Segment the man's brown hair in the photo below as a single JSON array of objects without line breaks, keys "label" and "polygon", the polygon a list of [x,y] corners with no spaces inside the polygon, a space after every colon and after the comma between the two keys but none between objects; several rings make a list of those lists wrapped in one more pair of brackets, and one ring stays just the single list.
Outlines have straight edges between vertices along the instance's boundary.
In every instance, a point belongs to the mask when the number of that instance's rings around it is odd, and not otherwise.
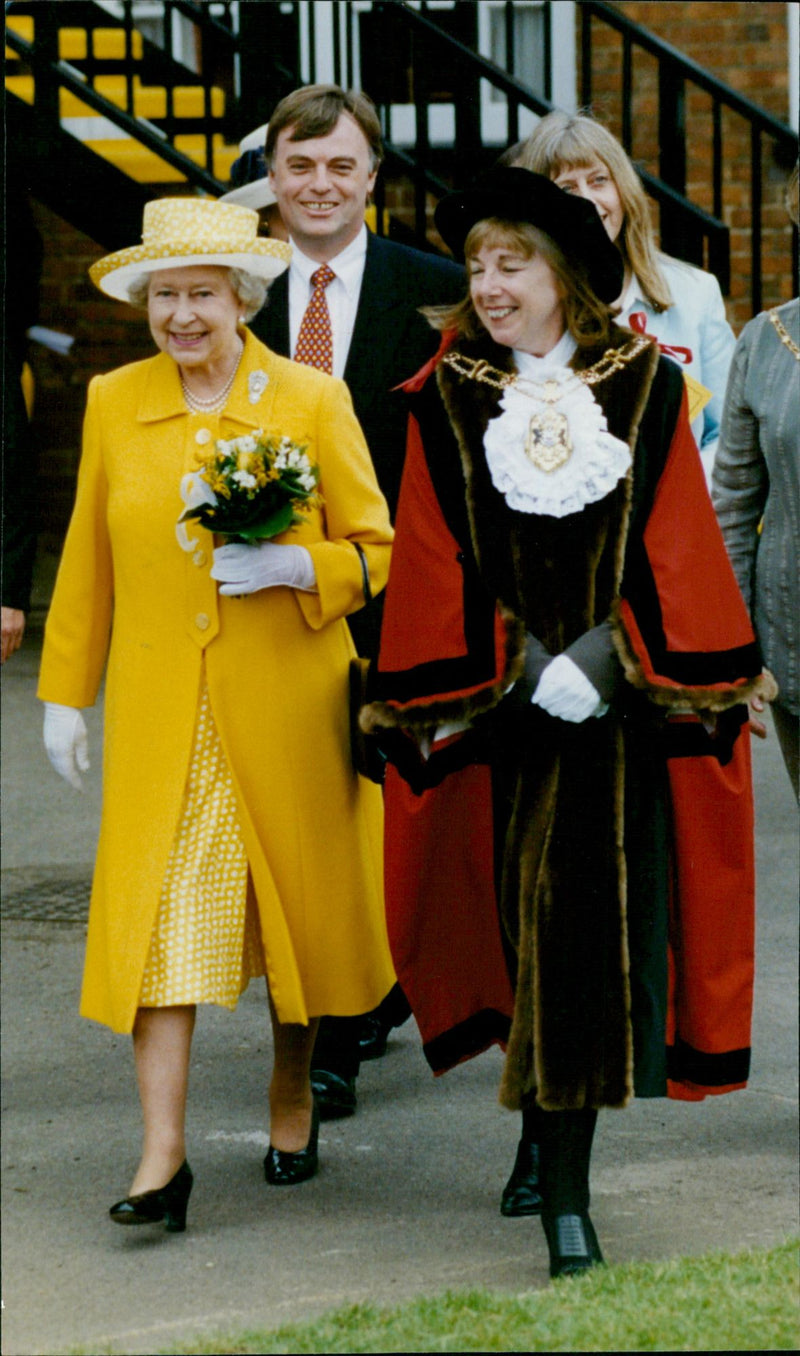
[{"label": "man's brown hair", "polygon": [[293,128],[289,140],[297,142],[328,135],[334,128],[342,114],[350,115],[359,126],[369,146],[372,170],[376,169],[384,156],[380,123],[375,105],[366,94],[356,91],[347,91],[336,85],[317,84],[298,88],[281,100],[271,116],[266,139],[265,156],[268,168],[272,168],[279,133],[289,127]]}]

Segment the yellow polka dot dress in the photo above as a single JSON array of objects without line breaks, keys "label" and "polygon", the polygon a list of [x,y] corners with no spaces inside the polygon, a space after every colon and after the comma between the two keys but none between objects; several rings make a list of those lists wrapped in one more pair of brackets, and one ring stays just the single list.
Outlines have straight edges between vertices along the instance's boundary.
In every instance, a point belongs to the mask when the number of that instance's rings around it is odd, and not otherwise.
[{"label": "yellow polka dot dress", "polygon": [[140,1006],[150,1007],[210,1003],[233,1009],[250,978],[266,973],[256,908],[248,887],[248,864],[238,819],[231,776],[215,724],[205,681],[199,699],[195,736],[181,816],[167,866],[140,995]]}]

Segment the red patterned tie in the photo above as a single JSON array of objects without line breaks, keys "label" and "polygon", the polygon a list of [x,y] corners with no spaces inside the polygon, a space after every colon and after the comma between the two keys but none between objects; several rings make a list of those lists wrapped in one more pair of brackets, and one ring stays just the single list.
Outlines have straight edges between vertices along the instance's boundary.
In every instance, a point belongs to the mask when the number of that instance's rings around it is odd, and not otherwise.
[{"label": "red patterned tie", "polygon": [[310,276],[313,291],[301,324],[294,356],[296,361],[332,373],[333,367],[333,342],[330,318],[325,292],[328,285],[336,276],[329,264],[325,263]]}]

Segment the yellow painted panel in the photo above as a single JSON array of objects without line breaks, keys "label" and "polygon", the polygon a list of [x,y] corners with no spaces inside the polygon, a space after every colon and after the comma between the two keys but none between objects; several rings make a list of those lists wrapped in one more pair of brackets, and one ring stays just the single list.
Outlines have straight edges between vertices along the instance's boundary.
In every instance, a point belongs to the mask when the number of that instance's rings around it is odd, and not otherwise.
[{"label": "yellow painted panel", "polygon": [[32,76],[7,76],[5,82],[6,89],[28,104],[32,105],[34,101],[34,82]]},{"label": "yellow painted panel", "polygon": [[[150,119],[165,118],[167,111],[167,99],[164,88],[143,86],[137,76],[134,80],[134,114],[138,117]],[[176,87],[173,107],[176,117],[198,117],[203,115],[203,91],[196,87]],[[127,89],[124,77],[115,75],[98,77],[95,83],[96,91],[116,107],[127,109]],[[62,117],[87,116],[85,104],[76,95],[62,89],[60,109]],[[215,87],[211,92],[211,108],[213,117],[220,117],[224,114],[225,102],[224,91]],[[100,116],[94,110],[93,116]]]},{"label": "yellow painted panel", "polygon": [[[131,140],[102,140],[85,143],[94,151],[137,182],[148,183],[185,182],[184,174],[138,143]],[[230,168],[238,153],[238,148],[224,145],[220,137],[215,136],[213,150],[214,174],[224,185],[229,182]],[[187,136],[176,139],[176,148],[205,169],[205,139],[201,136]]]},{"label": "yellow painted panel", "polygon": [[28,43],[32,43],[34,35],[34,22],[32,16],[11,15],[6,17],[6,26],[10,29],[19,37]]},{"label": "yellow painted panel", "polygon": [[87,40],[87,33],[85,29],[75,28],[64,28],[59,30],[59,55],[62,60],[78,60],[86,58],[88,45]]},{"label": "yellow painted panel", "polygon": [[59,92],[59,114],[61,118],[83,118],[100,116],[94,109],[69,91],[62,88]]},{"label": "yellow painted panel", "polygon": [[[194,86],[182,87],[176,86],[174,90],[174,105],[177,116],[190,117],[199,117],[204,115],[204,93],[201,87]],[[213,117],[220,117],[224,114],[225,104],[225,98],[224,91],[216,86],[211,88],[211,112]]]},{"label": "yellow painted panel", "polygon": [[[126,55],[126,36],[124,30],[114,29],[99,29],[94,29],[93,48],[95,57],[108,60],[117,59],[124,59]],[[143,51],[142,35],[135,29],[132,34],[132,54],[135,59],[141,59]]]},{"label": "yellow painted panel", "polygon": [[118,140],[108,140],[86,143],[90,148],[104,159],[110,162],[135,181],[144,183],[185,182],[185,176],[146,148],[134,141]]}]

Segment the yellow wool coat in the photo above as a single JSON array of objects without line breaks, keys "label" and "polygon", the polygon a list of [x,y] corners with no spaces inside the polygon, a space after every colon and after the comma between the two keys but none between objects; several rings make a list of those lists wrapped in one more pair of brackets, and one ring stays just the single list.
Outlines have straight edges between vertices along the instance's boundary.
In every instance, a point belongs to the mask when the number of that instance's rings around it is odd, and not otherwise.
[{"label": "yellow wool coat", "polygon": [[[394,982],[383,911],[381,792],[353,772],[349,749],[347,678],[353,647],[344,617],[363,604],[363,576],[355,541],[365,549],[373,592],[386,584],[392,536],[388,514],[345,383],[275,355],[249,334],[227,407],[221,415],[189,414],[184,405],[176,363],[165,353],[97,377],[90,383],[77,495],[46,628],[38,696],[79,709],[94,704],[107,660],[103,809],[91,904],[81,1012],[122,1032],[131,1029],[186,781],[203,671],[218,732],[230,766],[257,901],[271,993],[280,1021],[301,1023],[318,1014],[353,1015],[376,1006]],[[305,444],[320,468],[323,505],[280,539],[307,546],[316,570],[317,592],[311,595],[280,586],[237,598],[222,597],[210,573],[214,540],[203,528],[187,525],[195,548],[187,554],[176,540],[180,480],[215,437],[237,437],[259,428]]]}]

